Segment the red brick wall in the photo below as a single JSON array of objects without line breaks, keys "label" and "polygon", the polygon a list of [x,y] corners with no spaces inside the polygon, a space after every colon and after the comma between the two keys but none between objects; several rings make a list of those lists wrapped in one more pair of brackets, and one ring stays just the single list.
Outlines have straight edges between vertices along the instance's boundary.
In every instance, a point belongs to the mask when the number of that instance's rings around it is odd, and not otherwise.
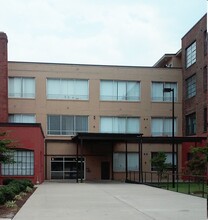
[{"label": "red brick wall", "polygon": [[2,181],[2,180],[6,178],[27,178],[31,180],[35,185],[37,182],[42,183],[44,180],[44,137],[41,126],[40,124],[32,124],[12,123],[4,123],[0,124],[0,132],[7,132],[7,138],[11,140],[15,141],[15,148],[18,149],[22,149],[33,150],[34,152],[34,160],[35,158],[34,167],[34,175],[32,176],[1,176],[0,174],[0,185]]},{"label": "red brick wall", "polygon": [[[203,85],[203,70],[207,63],[207,56],[204,52],[205,48],[204,39],[204,33],[207,29],[207,17],[206,15],[182,38],[182,52],[183,74],[183,128],[183,135],[186,135],[186,115],[196,112],[196,124],[197,122],[196,135],[198,136],[205,135],[204,130],[204,110],[207,106],[207,89],[205,92]],[[186,79],[194,74],[196,74],[196,96],[192,97],[193,98],[186,99]],[[186,67],[186,58],[185,56],[186,52],[186,48],[191,45],[196,40],[196,63],[187,68]]]},{"label": "red brick wall", "polygon": [[0,33],[0,122],[7,122],[8,118],[8,68],[7,51],[7,37],[5,33],[1,32]]}]

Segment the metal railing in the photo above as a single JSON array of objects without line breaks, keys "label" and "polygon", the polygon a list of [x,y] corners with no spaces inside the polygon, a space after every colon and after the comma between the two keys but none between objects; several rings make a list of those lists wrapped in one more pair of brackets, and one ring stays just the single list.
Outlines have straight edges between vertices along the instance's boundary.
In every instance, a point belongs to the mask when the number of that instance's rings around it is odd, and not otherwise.
[{"label": "metal railing", "polygon": [[142,172],[142,176],[138,171],[130,171],[132,172],[128,172],[128,177],[127,182],[135,183],[139,183],[148,185],[177,192],[179,192],[191,195],[202,197],[204,198],[208,198],[208,176],[188,175],[182,173],[178,174],[175,174],[175,179],[174,186],[173,188],[172,174],[171,172],[167,172],[162,175],[158,175],[158,173],[156,172]]}]

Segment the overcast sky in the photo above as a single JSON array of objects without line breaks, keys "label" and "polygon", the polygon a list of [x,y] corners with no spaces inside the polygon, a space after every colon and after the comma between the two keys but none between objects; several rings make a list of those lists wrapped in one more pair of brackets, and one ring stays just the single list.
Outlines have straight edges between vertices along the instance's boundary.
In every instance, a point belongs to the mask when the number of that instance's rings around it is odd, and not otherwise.
[{"label": "overcast sky", "polygon": [[207,0],[117,0],[0,0],[0,30],[6,33],[8,37],[8,55],[10,61],[21,61],[44,62],[87,64],[151,66],[157,61],[166,53],[175,53],[180,49],[181,43],[181,39],[188,31],[207,11]]}]

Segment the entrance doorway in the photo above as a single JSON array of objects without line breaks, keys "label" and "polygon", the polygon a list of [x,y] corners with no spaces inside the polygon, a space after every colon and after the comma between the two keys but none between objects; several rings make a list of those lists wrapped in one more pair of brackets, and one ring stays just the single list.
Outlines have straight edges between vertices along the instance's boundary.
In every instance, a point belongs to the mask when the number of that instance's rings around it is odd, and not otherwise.
[{"label": "entrance doorway", "polygon": [[[78,164],[77,162],[77,158],[75,157],[52,157],[51,160],[51,179],[76,179],[77,175],[77,167],[78,169],[78,177],[80,180],[82,175],[82,179],[84,179],[85,175],[85,168],[84,170],[85,164],[85,160],[83,157],[83,162],[81,165],[81,158],[78,158]],[[81,169],[83,172],[81,175]],[[81,168],[82,165],[82,169]]]},{"label": "entrance doorway", "polygon": [[104,180],[109,180],[110,178],[110,163],[106,161],[105,162],[101,162],[101,179]]}]

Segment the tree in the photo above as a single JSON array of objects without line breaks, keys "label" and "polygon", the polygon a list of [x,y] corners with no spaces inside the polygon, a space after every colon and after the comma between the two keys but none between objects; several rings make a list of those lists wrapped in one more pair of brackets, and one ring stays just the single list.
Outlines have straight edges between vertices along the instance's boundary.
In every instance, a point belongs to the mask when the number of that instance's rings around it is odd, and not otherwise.
[{"label": "tree", "polygon": [[166,162],[167,155],[163,152],[159,152],[155,154],[151,160],[152,165],[157,172],[159,179],[160,180],[161,180],[165,172],[167,171],[168,165]]},{"label": "tree", "polygon": [[11,163],[15,162],[13,160],[12,152],[13,152],[11,148],[12,147],[14,147],[12,143],[13,143],[13,141],[6,138],[7,133],[5,132],[0,132],[0,164],[3,163]]},{"label": "tree", "polygon": [[187,161],[186,166],[186,170],[188,174],[195,175],[205,175],[207,171],[208,163],[208,147],[195,147],[190,150],[190,152],[192,155],[192,156],[191,160]]}]

